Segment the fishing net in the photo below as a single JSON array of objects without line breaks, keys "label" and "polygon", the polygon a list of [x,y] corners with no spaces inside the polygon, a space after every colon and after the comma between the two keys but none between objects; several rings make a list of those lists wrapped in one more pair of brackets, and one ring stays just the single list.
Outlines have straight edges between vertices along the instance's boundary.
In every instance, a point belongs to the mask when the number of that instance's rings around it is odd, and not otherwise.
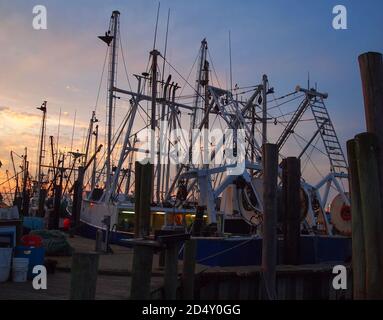
[{"label": "fishing net", "polygon": [[67,239],[66,234],[58,230],[35,230],[30,232],[30,234],[41,236],[43,240],[43,245],[45,249],[46,255],[51,256],[71,256],[74,250],[70,245]]}]

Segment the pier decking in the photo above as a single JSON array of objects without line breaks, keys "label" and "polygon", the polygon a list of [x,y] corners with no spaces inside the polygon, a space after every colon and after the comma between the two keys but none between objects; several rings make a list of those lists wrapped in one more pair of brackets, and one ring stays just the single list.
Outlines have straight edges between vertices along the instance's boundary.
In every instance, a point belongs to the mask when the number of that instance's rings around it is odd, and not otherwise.
[{"label": "pier decking", "polygon": [[[111,299],[117,300],[122,299],[128,299],[130,294],[131,271],[133,256],[133,249],[119,246],[111,245],[114,254],[101,254],[99,261],[99,270],[97,282],[96,299],[106,300]],[[15,283],[10,281],[5,283],[0,283],[0,300],[62,300],[69,299],[72,257],[46,257],[57,262],[55,274],[48,274],[47,281],[47,290],[37,290],[33,289],[31,281],[23,283]],[[77,237],[67,239],[76,252],[89,252],[94,251],[94,240],[84,238],[76,236]],[[151,286],[153,290],[160,287],[163,283],[163,268],[159,268],[159,255],[155,254],[153,258],[153,269],[151,281]],[[179,273],[183,265],[180,260],[179,267]],[[204,267],[202,266],[197,266],[197,271]]]},{"label": "pier decking", "polygon": [[[196,298],[201,300],[208,299],[260,299],[262,290],[260,278],[261,278],[261,266],[231,267],[213,267],[196,264]],[[331,287],[332,271],[332,264],[317,264],[313,265],[287,266],[283,265],[277,266],[278,290],[278,299],[304,299],[309,297],[316,299],[351,299],[352,288],[338,293]],[[97,281],[96,300],[127,300],[130,296],[131,277],[133,254],[133,249],[119,246],[112,245],[113,254],[100,254],[99,269]],[[47,290],[34,290],[31,281],[20,283],[7,282],[0,284],[0,300],[65,300],[69,299],[72,257],[48,257],[57,261],[56,272],[48,275]],[[153,258],[153,265],[151,283],[152,299],[163,299],[163,289],[164,269],[159,267],[159,255],[155,254]],[[73,248],[78,252],[89,252],[94,250],[94,241],[89,239],[76,236],[68,239]],[[181,275],[182,265],[181,259],[178,264],[178,271]]]}]

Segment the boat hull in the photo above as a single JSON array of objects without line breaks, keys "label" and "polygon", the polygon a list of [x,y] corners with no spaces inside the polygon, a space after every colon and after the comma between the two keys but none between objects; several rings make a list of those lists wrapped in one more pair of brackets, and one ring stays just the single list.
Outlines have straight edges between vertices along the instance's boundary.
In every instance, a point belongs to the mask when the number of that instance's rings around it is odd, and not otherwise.
[{"label": "boat hull", "polygon": [[[242,266],[261,265],[262,253],[262,239],[249,236],[233,237],[224,238],[206,237],[197,238],[197,263],[210,266]],[[302,235],[300,247],[301,256],[300,263],[303,264],[328,263],[346,263],[351,261],[351,238],[347,237],[338,237],[320,236]],[[110,234],[110,243],[129,247],[132,245],[122,240],[131,238],[135,235],[125,232],[113,231]],[[102,230],[105,235],[105,231],[102,228],[83,222],[79,230],[82,236],[95,239],[96,233],[98,229]],[[282,265],[283,240],[278,240],[278,263]],[[180,255],[182,258],[182,249]]]},{"label": "boat hull", "polygon": [[[78,230],[81,236],[91,239],[95,239],[96,237],[97,230],[101,230],[103,233],[104,238],[105,236],[105,229],[102,228],[98,226],[87,223],[82,221],[80,226]],[[134,237],[133,233],[124,232],[120,231],[111,231],[110,234],[110,243],[113,244],[129,247],[129,245],[122,241],[120,240],[129,239],[130,239]]]}]

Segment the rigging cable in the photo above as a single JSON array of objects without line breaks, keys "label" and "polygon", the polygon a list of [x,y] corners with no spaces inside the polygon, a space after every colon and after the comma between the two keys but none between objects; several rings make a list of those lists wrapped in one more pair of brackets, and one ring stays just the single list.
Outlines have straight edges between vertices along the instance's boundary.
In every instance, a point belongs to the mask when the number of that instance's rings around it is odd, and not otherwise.
[{"label": "rigging cable", "polygon": [[220,88],[222,88],[221,83],[220,85],[219,79],[216,72],[213,61],[212,56],[211,56],[209,48],[207,50],[209,59],[211,63],[214,74],[216,78],[218,84]]},{"label": "rigging cable", "polygon": [[124,51],[122,47],[121,37],[119,37],[120,47],[122,57],[124,68],[128,83],[130,90],[131,91],[132,91],[132,87],[130,82],[129,75],[127,69],[126,63],[124,55]]},{"label": "rigging cable", "polygon": [[[187,84],[189,79],[191,75],[191,74],[194,69],[194,67],[198,59],[199,55],[199,50],[197,54],[197,55],[194,61],[187,77],[185,81],[184,80],[184,84],[181,89],[180,94],[175,98],[178,99],[181,97],[184,90],[186,86],[186,82]],[[194,98],[195,96],[193,95],[189,95]],[[165,58],[164,61],[165,62],[167,63],[167,61]],[[170,64],[168,62],[168,64],[170,68]],[[189,85],[191,86],[190,83]]]},{"label": "rigging cable", "polygon": [[105,70],[106,62],[108,55],[109,51],[109,47],[107,47],[107,48],[104,60],[101,76],[99,84],[97,96],[96,101],[94,112],[95,111],[96,113],[98,104],[102,83],[103,78]]}]

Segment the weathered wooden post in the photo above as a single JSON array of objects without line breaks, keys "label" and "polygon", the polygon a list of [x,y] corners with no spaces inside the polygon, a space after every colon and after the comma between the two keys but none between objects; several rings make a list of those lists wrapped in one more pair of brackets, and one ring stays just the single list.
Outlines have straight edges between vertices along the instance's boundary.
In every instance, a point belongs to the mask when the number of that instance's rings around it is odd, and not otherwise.
[{"label": "weathered wooden post", "polygon": [[[383,151],[383,76],[383,61],[381,53],[373,52],[368,52],[360,55],[359,58],[358,57],[362,82],[364,101],[365,115],[367,131],[376,134],[378,141],[379,149]],[[379,156],[379,168],[383,168],[383,152]],[[383,169],[380,173],[380,183],[383,187]],[[383,190],[381,190],[381,198],[383,195]],[[383,210],[383,203],[382,208]]]},{"label": "weathered wooden post", "polygon": [[98,253],[74,253],[72,259],[71,276],[70,299],[73,300],[94,300],[96,292],[99,257]]},{"label": "weathered wooden post", "polygon": [[158,268],[162,268],[160,269],[164,268],[165,264],[165,253],[162,249],[159,253],[158,260]]},{"label": "weathered wooden post", "polygon": [[377,136],[371,133],[363,133],[355,136],[355,151],[357,162],[360,191],[364,238],[366,262],[366,299],[383,299],[383,217],[381,207],[381,188],[379,176],[380,171],[379,164],[379,142]]},{"label": "weathered wooden post", "polygon": [[160,236],[158,237],[159,243],[165,247],[165,263],[164,286],[165,300],[175,300],[177,296],[178,278],[178,252],[181,243],[190,239],[190,234],[181,233],[179,234],[173,234]]},{"label": "weathered wooden post", "polygon": [[177,291],[178,271],[178,250],[179,246],[177,242],[172,243],[170,242],[166,244],[165,255],[165,265],[164,284],[165,300],[175,300]]},{"label": "weathered wooden post", "polygon": [[[367,131],[371,133],[375,134],[376,138],[369,137],[360,135],[355,137],[358,163],[360,189],[363,220],[364,237],[366,260],[366,296],[368,299],[383,298],[383,290],[379,290],[378,286],[383,287],[382,278],[378,273],[382,271],[383,247],[382,240],[383,226],[382,216],[383,212],[383,127],[383,58],[381,53],[373,52],[367,52],[359,56],[359,62],[363,91],[366,123]],[[376,159],[358,158],[358,139],[360,145],[366,144],[365,149],[369,145],[370,156],[376,155]],[[377,165],[375,172],[370,171],[374,169],[367,164],[368,172],[360,171],[360,166],[367,160],[372,161],[377,160]],[[373,199],[370,192],[365,189],[369,187],[376,187],[374,195],[377,194],[376,190],[380,191],[380,204],[377,198]],[[366,185],[368,176],[375,174],[374,179]],[[376,185],[376,177],[379,177],[379,185]],[[380,243],[373,243],[374,239],[379,239]],[[370,199],[373,203],[369,203]],[[372,283],[376,281],[375,285]]]},{"label": "weathered wooden post", "polygon": [[349,188],[351,196],[352,229],[352,256],[353,278],[353,295],[354,299],[364,299],[366,294],[366,287],[365,276],[366,272],[365,259],[365,248],[363,228],[363,223],[360,192],[359,177],[356,154],[355,153],[355,139],[347,141],[347,145],[349,168]]},{"label": "weathered wooden post", "polygon": [[[150,285],[154,252],[159,245],[154,241],[141,239],[133,241],[134,245],[134,250],[132,271],[131,294],[131,300],[142,299],[146,300],[150,298]],[[152,190],[151,191],[152,171],[152,165],[149,163],[144,165],[138,161],[136,161],[135,166],[135,213],[136,217],[135,222],[135,238],[143,238],[149,236],[150,226],[150,205]]]},{"label": "weathered wooden post", "polygon": [[102,250],[103,237],[103,233],[102,230],[98,229],[96,232],[95,245],[95,252],[101,252]]},{"label": "weathered wooden post", "polygon": [[141,182],[141,178],[142,164],[136,160],[135,165],[135,189],[134,193],[135,199],[135,221],[134,228],[135,238],[139,238],[140,236],[140,216],[139,211],[140,213],[141,195],[140,190]]},{"label": "weathered wooden post", "polygon": [[143,164],[141,179],[140,191],[141,193],[140,216],[140,232],[141,236],[148,236],[150,233],[151,209],[151,201],[153,190],[150,184],[152,180],[153,165],[149,163],[144,165]]},{"label": "weathered wooden post", "polygon": [[139,238],[144,237],[149,235],[150,229],[150,222],[151,214],[150,207],[152,192],[151,186],[152,176],[152,169],[153,165],[149,163],[145,164],[144,165],[137,161],[135,165],[136,174],[135,187],[135,211],[136,217],[135,236]]},{"label": "weathered wooden post", "polygon": [[134,250],[132,272],[131,288],[131,292],[130,299],[135,300],[150,300],[150,287],[152,270],[153,258],[154,251],[157,245],[154,241],[146,240],[138,240],[134,244]]},{"label": "weathered wooden post", "polygon": [[263,231],[262,254],[262,270],[264,278],[264,283],[268,299],[276,299],[276,272],[277,250],[277,189],[278,167],[278,148],[276,144],[263,144],[263,207],[264,211],[263,218]]},{"label": "weathered wooden post", "polygon": [[284,225],[284,263],[287,264],[295,265],[299,264],[300,254],[300,213],[301,209],[300,196],[300,179],[301,175],[300,168],[300,160],[295,157],[288,157],[282,161],[282,189]]},{"label": "weathered wooden post", "polygon": [[359,175],[355,147],[355,140],[354,139],[347,141],[347,148],[349,168],[349,188],[351,196],[352,232],[352,258],[353,280],[353,299],[358,300],[366,298],[366,282],[365,278],[366,274],[366,262],[363,226],[363,221],[361,204],[361,200],[359,180]]},{"label": "weathered wooden post", "polygon": [[182,283],[182,298],[185,300],[190,300],[194,299],[194,292],[195,270],[196,260],[197,246],[197,242],[194,238],[189,240],[185,241],[184,248],[183,264]]}]

